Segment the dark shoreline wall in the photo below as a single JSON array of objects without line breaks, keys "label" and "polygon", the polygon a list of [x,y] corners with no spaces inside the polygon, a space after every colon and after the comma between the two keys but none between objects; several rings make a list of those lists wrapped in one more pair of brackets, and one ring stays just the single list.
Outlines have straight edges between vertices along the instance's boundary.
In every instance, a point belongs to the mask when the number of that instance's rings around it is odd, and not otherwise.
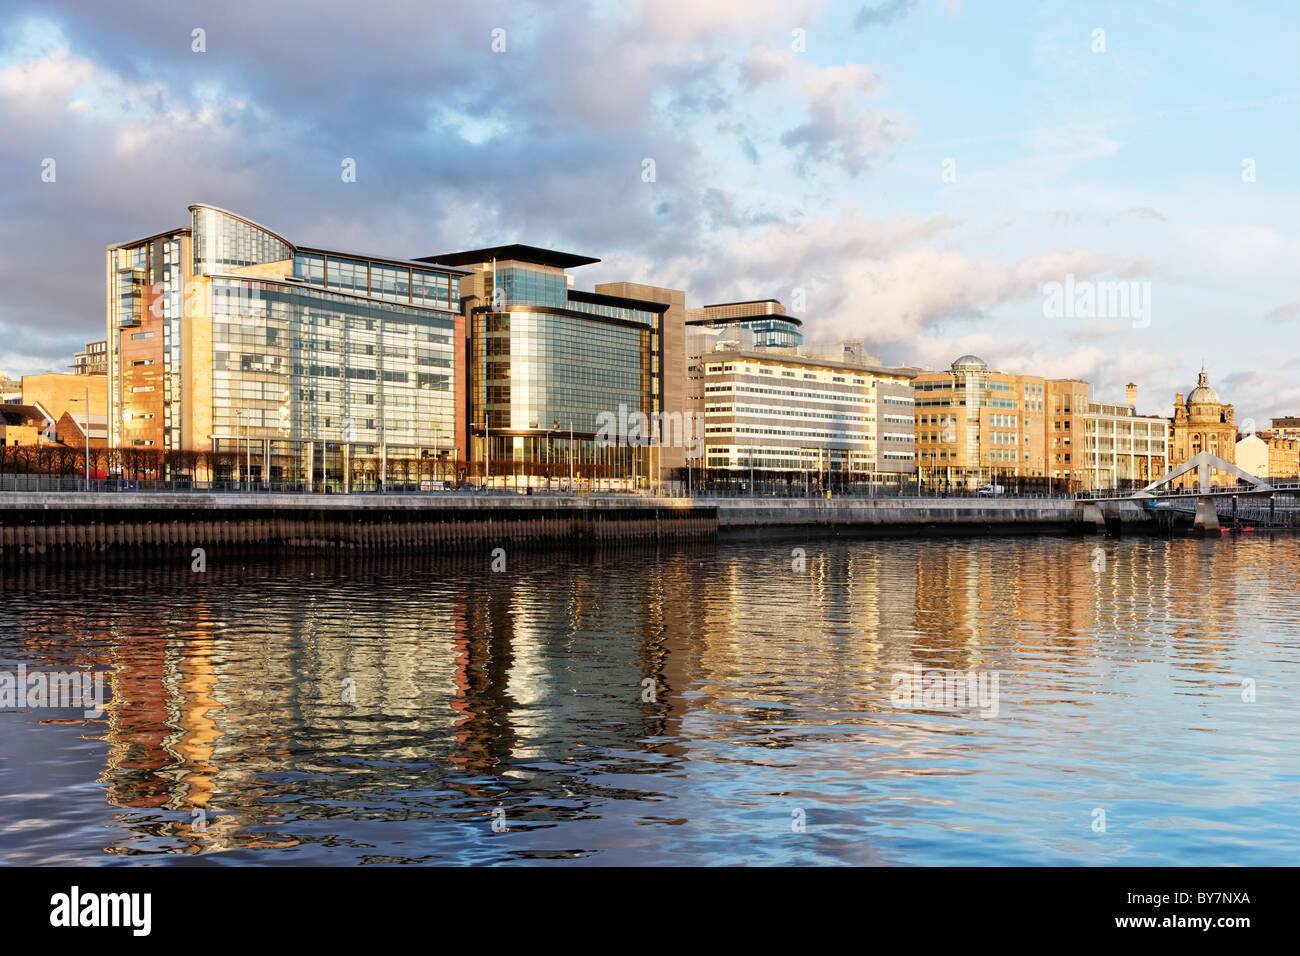
[{"label": "dark shoreline wall", "polygon": [[820,535],[830,537],[930,537],[988,535],[1127,533],[1147,533],[1155,529],[1150,515],[1137,502],[1107,502],[1101,505],[1064,498],[1001,498],[932,498],[798,499],[783,501],[759,498],[730,500],[719,505],[719,534],[729,539],[786,538]]},{"label": "dark shoreline wall", "polygon": [[278,553],[310,550],[413,551],[451,553],[495,548],[530,549],[605,547],[614,545],[714,540],[718,529],[716,507],[672,507],[606,499],[446,498],[387,496],[325,496],[150,494],[119,495],[60,494],[11,496],[37,501],[0,501],[0,562],[93,559],[110,554],[189,554],[192,549]]},{"label": "dark shoreline wall", "polygon": [[772,539],[851,536],[871,537],[1150,532],[1154,529],[1150,516],[1137,503],[1106,503],[1105,509],[1068,499],[717,499],[702,505],[676,499],[494,495],[314,495],[158,492],[96,493],[0,493],[0,562],[7,564],[36,560],[98,560],[103,554],[188,554],[194,548],[294,554],[310,550],[464,552],[500,547],[544,550],[736,539]]}]

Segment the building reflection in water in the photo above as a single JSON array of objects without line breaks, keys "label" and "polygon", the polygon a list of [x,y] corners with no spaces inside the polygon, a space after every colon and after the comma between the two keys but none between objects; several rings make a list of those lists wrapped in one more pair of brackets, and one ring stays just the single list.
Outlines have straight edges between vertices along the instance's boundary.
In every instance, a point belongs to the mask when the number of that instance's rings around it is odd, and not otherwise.
[{"label": "building reflection in water", "polygon": [[[508,572],[492,573],[486,559],[366,558],[230,565],[211,559],[207,574],[152,567],[6,570],[1,638],[4,659],[45,667],[105,669],[112,695],[103,720],[85,724],[105,745],[96,776],[106,803],[123,812],[101,846],[108,853],[188,853],[349,846],[365,857],[370,823],[427,820],[426,837],[441,823],[484,820],[498,807],[518,829],[553,827],[632,812],[656,818],[649,805],[686,797],[674,778],[707,785],[722,764],[771,761],[784,749],[816,753],[864,778],[970,771],[950,764],[951,747],[986,752],[1007,742],[915,714],[890,707],[890,676],[911,666],[1002,674],[1002,693],[1032,715],[1066,702],[1081,713],[1107,707],[1152,665],[1198,689],[1231,663],[1280,581],[1294,581],[1298,562],[1290,539],[1217,542],[1030,538],[915,542],[818,542],[572,556],[512,555]],[[375,850],[374,858],[439,858],[446,848],[414,838],[408,857]],[[806,566],[796,569],[794,547],[803,547]],[[34,722],[45,714],[0,716]]]}]

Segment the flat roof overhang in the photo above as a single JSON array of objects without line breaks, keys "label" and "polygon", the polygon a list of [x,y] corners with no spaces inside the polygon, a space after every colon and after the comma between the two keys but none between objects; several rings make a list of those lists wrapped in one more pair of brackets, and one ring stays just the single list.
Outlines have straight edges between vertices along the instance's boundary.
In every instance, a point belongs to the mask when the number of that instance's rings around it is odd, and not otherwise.
[{"label": "flat roof overhang", "polygon": [[510,244],[501,246],[447,253],[433,256],[417,257],[416,261],[452,266],[478,265],[496,260],[512,260],[566,269],[599,262],[601,259],[521,244]]}]

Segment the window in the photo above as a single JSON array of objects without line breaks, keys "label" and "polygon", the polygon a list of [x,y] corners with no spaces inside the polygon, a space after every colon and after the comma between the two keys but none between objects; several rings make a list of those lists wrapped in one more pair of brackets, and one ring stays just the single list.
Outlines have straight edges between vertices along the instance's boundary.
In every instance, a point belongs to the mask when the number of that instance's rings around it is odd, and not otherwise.
[{"label": "window", "polygon": [[420,270],[412,270],[411,283],[411,297],[412,303],[440,307],[450,307],[448,276],[444,274]]},{"label": "window", "polygon": [[366,262],[354,260],[330,258],[326,263],[326,285],[333,288],[364,293],[368,293],[368,266]]},{"label": "window", "polygon": [[294,256],[294,276],[314,285],[323,286],[325,282],[324,256],[300,253]]},{"label": "window", "polygon": [[370,293],[375,296],[396,301],[408,301],[410,294],[411,269],[376,264],[371,266],[370,285]]}]

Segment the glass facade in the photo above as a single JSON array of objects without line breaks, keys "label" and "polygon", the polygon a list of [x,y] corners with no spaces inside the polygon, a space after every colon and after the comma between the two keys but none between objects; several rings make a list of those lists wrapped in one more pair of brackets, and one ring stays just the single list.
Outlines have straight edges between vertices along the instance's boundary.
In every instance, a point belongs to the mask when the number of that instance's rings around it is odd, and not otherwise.
[{"label": "glass facade", "polygon": [[514,266],[500,266],[495,270],[495,281],[490,267],[485,271],[485,295],[488,302],[493,302],[494,281],[504,290],[504,305],[508,308],[532,305],[559,308],[653,326],[655,319],[655,312],[602,302],[587,302],[570,296],[567,278],[564,274],[548,272]]},{"label": "glass facade", "polygon": [[[106,350],[110,414],[109,442],[116,447],[144,447],[167,450],[181,447],[179,429],[172,426],[173,403],[179,403],[181,386],[179,337],[184,267],[182,255],[185,230],[108,250],[109,311]],[[174,368],[165,367],[168,360],[176,362]]]},{"label": "glass facade", "polygon": [[212,341],[212,424],[216,434],[239,435],[247,427],[253,435],[352,443],[450,446],[454,421],[454,317],[447,314],[279,283],[214,278]]},{"label": "glass facade", "polygon": [[328,258],[326,265],[326,287],[337,290],[358,293],[364,295],[369,291],[368,265],[365,261],[336,258]]},{"label": "glass facade", "polygon": [[227,272],[234,268],[288,260],[294,255],[291,246],[268,231],[220,210],[205,206],[193,206],[194,273],[200,275]]},{"label": "glass facade", "polygon": [[293,276],[308,284],[400,303],[408,303],[429,308],[457,310],[459,306],[459,276],[377,261],[330,256],[318,253],[297,252],[294,256]]},{"label": "glass facade", "polygon": [[764,319],[739,323],[739,325],[755,332],[755,347],[797,347],[803,343],[803,336],[795,322],[779,319]]},{"label": "glass facade", "polygon": [[[513,266],[503,266],[495,270],[496,281],[504,291],[504,302],[505,306],[536,305],[557,308],[568,307],[568,288],[566,275]],[[488,303],[493,301],[494,288],[493,270],[487,272],[486,296]]]},{"label": "glass facade", "polygon": [[178,238],[172,238],[154,247],[162,260],[155,264],[155,290],[158,294],[152,306],[156,316],[162,319],[164,364],[163,443],[165,448],[178,449],[183,446],[179,416],[182,399],[182,325],[184,284],[181,242]]},{"label": "glass facade", "polygon": [[294,277],[310,284],[323,287],[325,283],[325,267],[323,255],[309,254],[299,252],[294,255]]},{"label": "glass facade", "polygon": [[570,299],[566,307],[571,310],[648,325],[654,325],[656,320],[656,314],[650,311],[601,303],[593,303]]},{"label": "glass facade", "polygon": [[124,329],[141,325],[143,306],[144,269],[127,267],[117,271],[116,276],[117,287],[116,292],[118,320],[116,324]]},{"label": "glass facade", "polygon": [[584,319],[580,317],[518,311],[480,314],[473,316],[472,386],[476,411],[485,407],[491,432],[528,431],[552,429],[558,421],[561,430],[590,435],[598,430],[597,416],[602,412],[617,413],[621,405],[630,411],[650,411],[650,330]]},{"label": "glass facade", "polygon": [[[253,478],[348,487],[383,480],[386,462],[400,469],[393,481],[453,477],[451,453],[456,449],[456,327],[461,277],[439,267],[296,249],[286,240],[234,214],[198,204],[190,207],[193,226],[110,248],[107,255],[110,440],[115,447],[217,453],[200,470],[219,480],[250,471]],[[168,466],[186,474],[190,459],[176,456]]]},{"label": "glass facade", "polygon": [[758,319],[716,321],[710,324],[715,328],[743,328],[754,332],[754,347],[796,347],[803,344],[803,336],[796,322],[778,317],[766,318]]}]

